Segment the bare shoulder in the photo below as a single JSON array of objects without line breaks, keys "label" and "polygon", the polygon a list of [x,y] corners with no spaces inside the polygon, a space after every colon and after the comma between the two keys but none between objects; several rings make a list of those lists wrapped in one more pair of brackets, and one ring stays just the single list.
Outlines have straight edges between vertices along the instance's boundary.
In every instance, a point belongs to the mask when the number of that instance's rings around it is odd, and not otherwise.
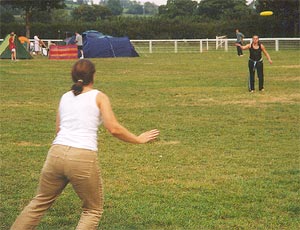
[{"label": "bare shoulder", "polygon": [[99,91],[97,95],[97,97],[101,97],[99,98],[103,97],[107,97],[107,95],[101,91]]},{"label": "bare shoulder", "polygon": [[97,104],[99,106],[104,102],[109,102],[109,97],[104,93],[100,91],[99,91],[96,98]]}]

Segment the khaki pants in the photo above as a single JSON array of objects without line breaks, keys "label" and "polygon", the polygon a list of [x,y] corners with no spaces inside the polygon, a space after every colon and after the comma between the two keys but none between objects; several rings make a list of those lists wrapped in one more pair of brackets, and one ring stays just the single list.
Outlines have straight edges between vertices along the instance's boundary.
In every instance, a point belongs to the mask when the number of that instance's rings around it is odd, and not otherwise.
[{"label": "khaki pants", "polygon": [[97,153],[90,150],[76,148],[60,145],[53,145],[50,149],[42,170],[36,195],[29,204],[28,204],[17,218],[11,228],[13,230],[24,230],[35,229],[46,210],[49,209],[58,196],[69,182],[71,183],[75,191],[83,203],[83,210],[78,224],[76,230],[92,230],[97,228],[99,221],[103,212],[103,199],[102,184],[98,162]]}]

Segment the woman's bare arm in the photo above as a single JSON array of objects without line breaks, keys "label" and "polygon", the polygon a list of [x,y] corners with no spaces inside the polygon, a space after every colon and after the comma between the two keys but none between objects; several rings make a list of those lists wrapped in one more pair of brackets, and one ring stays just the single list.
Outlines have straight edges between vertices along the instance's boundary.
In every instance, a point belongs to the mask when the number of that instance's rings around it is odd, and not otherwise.
[{"label": "woman's bare arm", "polygon": [[119,123],[116,118],[113,111],[108,96],[103,93],[99,93],[97,96],[97,104],[99,108],[100,109],[104,127],[114,136],[123,141],[133,143],[140,144],[155,140],[159,135],[159,131],[156,129],[151,130],[143,133],[138,136],[132,133]]}]

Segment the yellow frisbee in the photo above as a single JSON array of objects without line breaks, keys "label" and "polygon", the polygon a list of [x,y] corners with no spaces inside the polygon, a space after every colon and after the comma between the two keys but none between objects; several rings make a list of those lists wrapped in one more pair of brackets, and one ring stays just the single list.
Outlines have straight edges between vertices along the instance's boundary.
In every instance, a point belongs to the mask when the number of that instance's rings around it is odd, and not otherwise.
[{"label": "yellow frisbee", "polygon": [[273,12],[271,11],[262,11],[261,13],[260,11],[260,16],[269,16],[273,15]]}]

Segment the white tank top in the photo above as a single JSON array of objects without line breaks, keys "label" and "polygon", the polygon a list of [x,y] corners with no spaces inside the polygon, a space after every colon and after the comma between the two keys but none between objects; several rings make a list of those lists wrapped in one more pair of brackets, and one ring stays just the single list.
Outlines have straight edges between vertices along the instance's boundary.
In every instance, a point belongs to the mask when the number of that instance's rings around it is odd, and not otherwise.
[{"label": "white tank top", "polygon": [[98,90],[92,90],[85,93],[80,94],[76,97],[71,90],[62,96],[59,106],[60,124],[60,129],[53,143],[53,144],[57,144],[69,146],[77,148],[81,148],[96,151],[98,150],[97,143],[97,138],[98,126],[102,123],[100,111],[96,103],[96,97],[99,92]]}]

